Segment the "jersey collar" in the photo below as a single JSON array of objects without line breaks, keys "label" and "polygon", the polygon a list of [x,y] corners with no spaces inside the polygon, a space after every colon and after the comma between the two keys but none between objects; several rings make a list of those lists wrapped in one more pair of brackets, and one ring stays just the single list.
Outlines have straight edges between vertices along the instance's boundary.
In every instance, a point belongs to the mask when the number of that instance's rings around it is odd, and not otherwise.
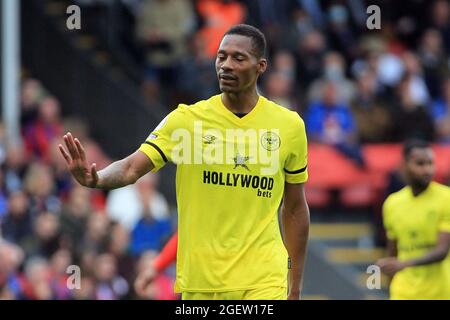
[{"label": "jersey collar", "polygon": [[239,117],[236,115],[225,106],[222,100],[221,94],[215,96],[215,98],[219,107],[219,112],[220,112],[226,117],[233,122],[239,125],[241,125],[247,122],[251,119],[254,118],[261,108],[264,99],[265,98],[260,95],[258,96],[258,100],[256,104],[253,108],[249,113],[242,117]]}]

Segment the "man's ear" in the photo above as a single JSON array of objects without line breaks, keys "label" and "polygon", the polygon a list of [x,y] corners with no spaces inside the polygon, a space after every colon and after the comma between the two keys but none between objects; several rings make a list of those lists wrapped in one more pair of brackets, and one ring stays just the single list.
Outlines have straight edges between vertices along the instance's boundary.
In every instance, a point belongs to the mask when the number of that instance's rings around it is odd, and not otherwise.
[{"label": "man's ear", "polygon": [[261,75],[266,71],[267,67],[267,60],[265,58],[261,58],[258,63],[258,71],[257,69],[258,75]]}]

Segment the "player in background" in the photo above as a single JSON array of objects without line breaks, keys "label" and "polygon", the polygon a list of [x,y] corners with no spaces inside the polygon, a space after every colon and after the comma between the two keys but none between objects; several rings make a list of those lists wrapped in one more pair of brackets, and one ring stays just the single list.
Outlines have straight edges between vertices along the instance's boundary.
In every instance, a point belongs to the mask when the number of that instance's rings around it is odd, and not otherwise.
[{"label": "player in background", "polygon": [[387,236],[387,258],[380,259],[377,263],[381,271],[392,278],[390,285],[390,299],[450,299],[450,259],[448,255],[450,244],[450,188],[432,181],[435,170],[433,150],[425,141],[412,140],[405,143],[403,152],[404,160],[403,168],[407,182],[407,186],[387,198],[383,206],[383,221]]}]

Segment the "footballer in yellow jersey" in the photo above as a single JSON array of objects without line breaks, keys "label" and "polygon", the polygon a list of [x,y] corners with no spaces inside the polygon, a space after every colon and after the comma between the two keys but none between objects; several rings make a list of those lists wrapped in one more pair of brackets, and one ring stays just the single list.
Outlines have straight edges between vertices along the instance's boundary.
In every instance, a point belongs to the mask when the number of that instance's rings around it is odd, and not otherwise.
[{"label": "footballer in yellow jersey", "polygon": [[223,105],[222,96],[218,95],[190,106],[181,105],[166,118],[159,128],[151,133],[150,137],[140,148],[154,163],[154,172],[162,167],[167,160],[177,163],[177,201],[180,214],[178,226],[179,239],[176,288],[182,292],[234,291],[267,287],[286,287],[288,257],[280,234],[278,222],[278,208],[283,195],[285,182],[302,183],[307,180],[306,159],[306,141],[304,125],[298,114],[279,106],[260,96],[254,109],[244,117],[238,118]]},{"label": "footballer in yellow jersey", "polygon": [[383,206],[383,220],[388,240],[388,252],[390,256],[377,262],[383,272],[392,277],[390,288],[390,299],[450,299],[450,259],[448,255],[450,244],[450,188],[432,181],[434,171],[433,154],[432,149],[424,142],[412,140],[406,143],[404,150],[405,172],[408,183],[406,187],[388,197]]},{"label": "footballer in yellow jersey", "polygon": [[[177,164],[176,187],[178,210],[178,239],[177,270],[175,290],[182,293],[182,299],[300,299],[309,225],[309,211],[305,198],[303,185],[307,180],[307,145],[304,122],[297,114],[257,94],[256,81],[266,69],[265,49],[266,45],[264,35],[257,29],[248,25],[237,25],[225,33],[217,54],[216,69],[221,94],[191,105],[180,105],[161,121],[135,153],[97,172],[95,165],[87,165],[80,141],[67,134],[64,138],[68,152],[60,145],[60,149],[73,175],[82,185],[107,189],[120,187],[134,182],[149,171],[156,172],[169,161]],[[150,272],[141,274],[136,282],[137,293],[142,292],[152,276]],[[281,233],[279,224],[278,211],[281,203]]]}]

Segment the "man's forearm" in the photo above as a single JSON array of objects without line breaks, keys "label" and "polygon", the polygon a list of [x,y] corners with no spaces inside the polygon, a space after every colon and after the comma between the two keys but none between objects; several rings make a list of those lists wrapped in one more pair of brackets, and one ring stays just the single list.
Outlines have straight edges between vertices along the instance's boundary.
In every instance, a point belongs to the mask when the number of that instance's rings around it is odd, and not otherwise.
[{"label": "man's forearm", "polygon": [[289,281],[289,290],[291,294],[300,294],[302,286],[304,268],[306,256],[309,228],[309,210],[307,206],[300,206],[289,210],[282,206],[282,218],[284,241],[286,247],[290,258]]},{"label": "man's forearm", "polygon": [[129,166],[125,158],[124,159],[114,162],[102,170],[101,169],[98,173],[99,180],[95,188],[104,189],[114,189],[123,187],[130,184],[134,183],[136,180],[134,176],[130,175],[129,170]]},{"label": "man's forearm", "polygon": [[403,261],[406,267],[425,265],[434,263],[439,262],[443,260],[447,257],[450,247],[450,232],[440,232],[438,235],[438,240],[436,246],[422,256],[411,260]]},{"label": "man's forearm", "polygon": [[425,265],[434,263],[439,262],[445,259],[449,251],[444,249],[437,247],[435,248],[424,255],[418,258],[405,261],[404,263],[405,263],[407,267]]}]

